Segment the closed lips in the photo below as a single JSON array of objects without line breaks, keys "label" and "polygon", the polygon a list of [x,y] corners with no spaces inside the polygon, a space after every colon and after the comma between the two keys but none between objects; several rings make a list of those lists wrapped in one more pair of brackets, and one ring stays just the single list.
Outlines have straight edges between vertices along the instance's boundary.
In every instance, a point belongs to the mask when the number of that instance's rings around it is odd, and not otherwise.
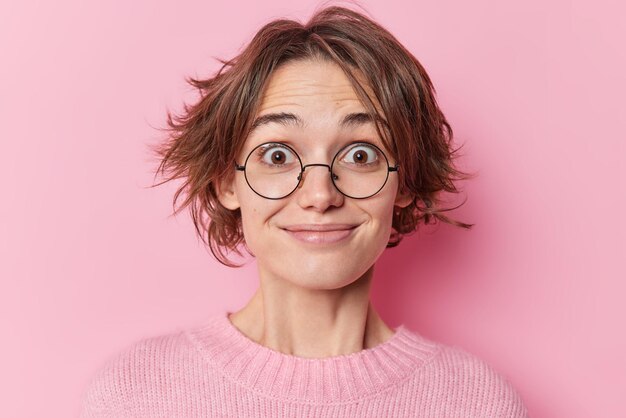
[{"label": "closed lips", "polygon": [[347,224],[301,224],[299,225],[293,225],[282,228],[292,232],[307,231],[318,231],[320,232],[329,231],[351,230],[359,225]]},{"label": "closed lips", "polygon": [[320,244],[327,245],[342,242],[346,239],[351,236],[358,225],[346,224],[308,224],[306,225],[292,225],[284,228],[288,235],[301,242],[318,245]]}]

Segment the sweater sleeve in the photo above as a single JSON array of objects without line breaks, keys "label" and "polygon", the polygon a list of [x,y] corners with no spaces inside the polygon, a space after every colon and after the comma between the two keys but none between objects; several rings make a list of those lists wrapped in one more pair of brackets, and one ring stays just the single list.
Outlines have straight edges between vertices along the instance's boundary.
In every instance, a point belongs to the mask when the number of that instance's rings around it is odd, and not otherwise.
[{"label": "sweater sleeve", "polygon": [[441,386],[438,392],[445,394],[446,399],[444,401],[448,408],[448,416],[461,417],[481,417],[528,418],[528,413],[522,399],[509,381],[489,364],[469,353],[457,347],[443,347],[440,355],[435,358],[430,366],[443,374],[442,378],[437,380]]},{"label": "sweater sleeve", "polygon": [[81,407],[80,418],[131,417],[150,416],[150,409],[147,404],[151,403],[146,396],[152,393],[154,389],[151,385],[152,379],[161,377],[157,372],[164,367],[156,368],[155,364],[161,365],[163,358],[167,359],[166,349],[174,337],[168,335],[163,337],[146,338],[130,345],[105,362],[103,366],[94,374],[83,393]]},{"label": "sweater sleeve", "polygon": [[124,412],[124,400],[128,395],[125,391],[118,367],[123,360],[123,355],[106,363],[104,367],[97,371],[91,379],[82,395],[81,403],[80,418],[91,418],[120,417],[125,416]]},{"label": "sweater sleeve", "polygon": [[98,370],[87,385],[82,396],[80,417],[84,418],[172,416],[176,414],[171,410],[177,406],[172,405],[167,401],[185,387],[186,371],[198,369],[195,364],[187,364],[191,357],[188,345],[181,331],[161,336],[145,338],[130,345],[114,356],[106,361],[102,368]]}]

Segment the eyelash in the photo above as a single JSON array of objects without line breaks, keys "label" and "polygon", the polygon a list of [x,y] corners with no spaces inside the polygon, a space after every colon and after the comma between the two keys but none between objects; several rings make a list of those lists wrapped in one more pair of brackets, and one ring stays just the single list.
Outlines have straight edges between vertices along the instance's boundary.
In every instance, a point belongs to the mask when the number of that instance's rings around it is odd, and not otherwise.
[{"label": "eyelash", "polygon": [[277,142],[272,142],[257,148],[256,155],[257,159],[266,165],[274,167],[279,167],[288,163],[278,164],[269,164],[265,163],[264,158],[269,150],[277,149],[281,149],[286,150],[289,154],[293,153],[291,149],[283,143]]},{"label": "eyelash", "polygon": [[[275,142],[265,142],[265,146],[257,147],[257,155],[264,155],[265,151],[273,147],[286,148],[290,151],[295,148],[292,144],[286,141],[282,142],[277,141]],[[375,141],[361,140],[345,143],[340,149],[346,148],[360,144],[368,145],[372,145],[379,148],[379,149],[384,150],[385,148],[383,144],[380,144]]]},{"label": "eyelash", "polygon": [[[265,163],[264,158],[266,154],[269,150],[276,149],[284,149],[291,153],[291,149],[285,143],[281,142],[269,142],[265,145],[257,148],[256,155],[259,160],[269,166],[275,167],[279,167],[287,163],[279,164],[269,164]],[[381,156],[380,152],[377,148],[376,149],[377,145],[370,142],[362,141],[354,141],[344,145],[342,149],[346,149],[345,153],[344,155],[350,152],[355,148],[356,148],[360,145],[364,145],[366,146],[371,145],[370,149],[376,154],[376,160],[374,161],[362,164],[362,166],[366,166],[375,164],[379,164]]]},{"label": "eyelash", "polygon": [[362,147],[367,148],[374,152],[376,156],[376,160],[360,164],[362,166],[369,166],[379,164],[381,159],[381,155],[379,150],[373,144],[361,141],[344,146],[346,150],[342,157],[352,152],[356,148]]}]

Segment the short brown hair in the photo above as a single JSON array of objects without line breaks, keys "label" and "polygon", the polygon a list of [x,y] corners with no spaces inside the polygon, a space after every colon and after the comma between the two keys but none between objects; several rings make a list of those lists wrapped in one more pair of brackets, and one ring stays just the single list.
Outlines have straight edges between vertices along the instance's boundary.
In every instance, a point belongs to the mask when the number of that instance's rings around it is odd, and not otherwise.
[{"label": "short brown hair", "polygon": [[[199,91],[200,98],[192,105],[186,105],[182,115],[167,114],[168,139],[152,149],[161,160],[155,174],[161,173],[165,179],[156,186],[174,179],[185,179],[173,198],[174,214],[189,205],[196,232],[218,260],[227,266],[236,266],[226,255],[232,251],[240,255],[239,244],[245,245],[241,223],[241,211],[226,209],[218,200],[215,184],[234,175],[234,162],[248,135],[262,97],[263,89],[274,70],[288,61],[310,59],[325,59],[336,63],[346,73],[358,96],[369,111],[382,117],[375,128],[399,165],[400,186],[414,197],[411,204],[394,212],[389,247],[397,245],[403,236],[416,230],[420,222],[428,223],[438,220],[465,228],[472,225],[449,219],[442,212],[452,209],[440,207],[439,192],[459,193],[454,181],[469,177],[454,167],[452,160],[458,150],[452,148],[452,129],[438,106],[431,80],[418,60],[383,27],[364,15],[343,7],[333,6],[317,11],[305,25],[293,20],[277,19],[263,26],[239,55],[230,60],[219,60],[223,65],[212,77],[205,79],[187,78],[188,82]],[[353,74],[355,70],[365,77],[384,113],[380,115],[371,99]],[[182,205],[176,209],[176,203],[183,192],[186,196]]]}]

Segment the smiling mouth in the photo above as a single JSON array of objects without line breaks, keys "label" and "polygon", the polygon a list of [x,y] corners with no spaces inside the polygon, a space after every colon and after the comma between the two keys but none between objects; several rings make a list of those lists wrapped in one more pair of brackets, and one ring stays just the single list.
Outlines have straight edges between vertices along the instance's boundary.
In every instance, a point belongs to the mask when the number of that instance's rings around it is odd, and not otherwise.
[{"label": "smiling mouth", "polygon": [[339,242],[349,237],[358,226],[359,225],[333,224],[311,224],[309,225],[295,225],[283,228],[289,235],[299,241],[308,243],[319,244],[326,244]]}]

